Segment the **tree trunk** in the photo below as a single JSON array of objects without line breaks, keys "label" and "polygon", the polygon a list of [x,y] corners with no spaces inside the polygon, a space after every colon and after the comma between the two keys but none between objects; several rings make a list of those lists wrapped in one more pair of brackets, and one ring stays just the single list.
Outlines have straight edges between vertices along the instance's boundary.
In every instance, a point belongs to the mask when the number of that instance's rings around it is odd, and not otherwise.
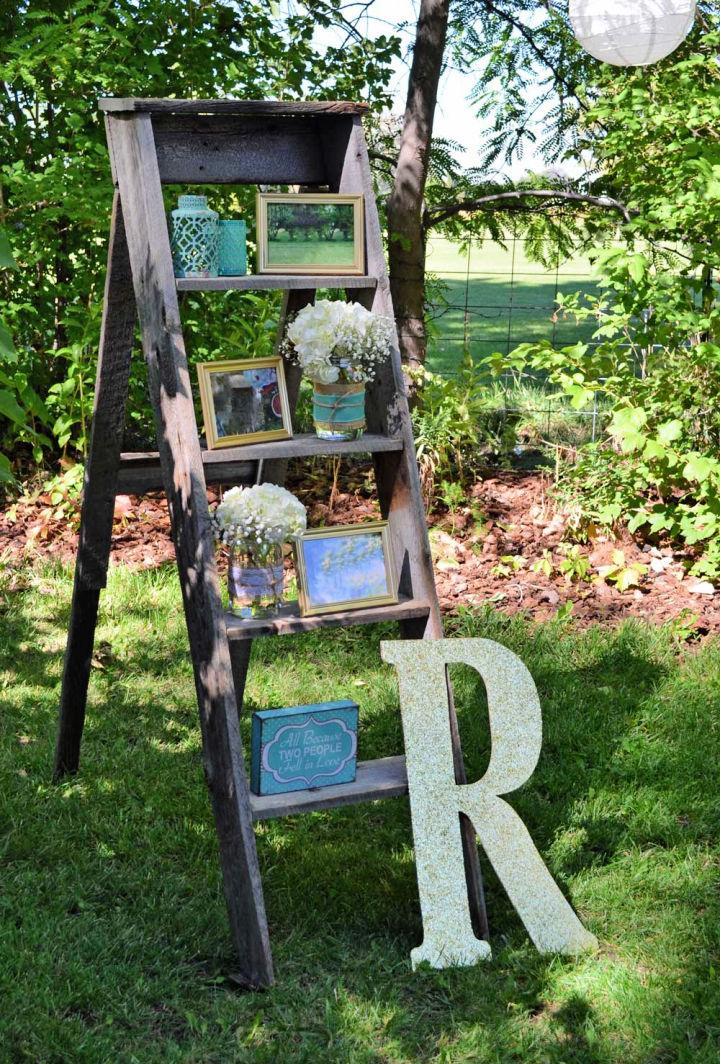
[{"label": "tree trunk", "polygon": [[403,361],[410,366],[422,365],[425,361],[427,341],[424,314],[425,274],[425,236],[422,223],[423,199],[429,161],[433,123],[447,31],[450,0],[422,0],[417,27],[403,128],[393,190],[387,204],[389,243],[389,276]]}]

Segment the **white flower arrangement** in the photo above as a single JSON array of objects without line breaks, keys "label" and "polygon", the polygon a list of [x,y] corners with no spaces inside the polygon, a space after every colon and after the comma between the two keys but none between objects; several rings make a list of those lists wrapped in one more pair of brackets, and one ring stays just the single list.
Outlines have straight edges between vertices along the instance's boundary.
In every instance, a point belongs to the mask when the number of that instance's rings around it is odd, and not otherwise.
[{"label": "white flower arrangement", "polygon": [[213,513],[213,528],[216,539],[231,548],[237,547],[253,554],[259,565],[265,564],[275,548],[304,531],[307,525],[306,508],[293,494],[281,486],[266,483],[249,487],[235,487],[227,491]]},{"label": "white flower arrangement", "polygon": [[321,300],[301,310],[288,327],[284,343],[286,353],[300,365],[308,378],[317,383],[328,384],[338,382],[368,382],[376,376],[379,365],[389,357],[392,331],[390,319],[373,313],[358,303],[340,301]]}]

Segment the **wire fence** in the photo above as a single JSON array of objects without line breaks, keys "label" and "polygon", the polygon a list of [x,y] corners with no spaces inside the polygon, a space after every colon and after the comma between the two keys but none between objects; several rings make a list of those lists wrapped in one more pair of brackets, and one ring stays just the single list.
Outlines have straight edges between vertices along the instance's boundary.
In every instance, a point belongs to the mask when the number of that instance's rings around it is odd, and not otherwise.
[{"label": "wire fence", "polygon": [[[448,240],[433,239],[428,249],[430,343],[427,363],[431,370],[453,377],[466,351],[476,360],[497,353],[507,355],[520,344],[547,340],[559,348],[592,341],[593,323],[578,323],[558,312],[557,294],[568,295],[578,292],[595,296],[599,290],[586,257],[565,258],[558,249],[550,269],[527,259],[522,238],[509,238],[504,247],[489,239],[473,241],[463,250]],[[596,394],[590,407],[574,411],[562,397],[555,395],[541,374],[509,372],[487,383],[493,397],[497,397],[497,410],[508,416],[529,415],[547,437],[557,436],[552,427],[561,411],[564,419],[576,419],[578,443],[584,439],[597,440],[606,417],[601,394]]]}]

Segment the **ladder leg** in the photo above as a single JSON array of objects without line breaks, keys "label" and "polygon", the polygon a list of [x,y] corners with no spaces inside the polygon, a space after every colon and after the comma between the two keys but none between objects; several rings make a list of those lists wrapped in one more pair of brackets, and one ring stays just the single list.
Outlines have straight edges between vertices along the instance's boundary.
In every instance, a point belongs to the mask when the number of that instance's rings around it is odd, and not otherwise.
[{"label": "ladder leg", "polygon": [[81,743],[85,720],[87,697],[100,593],[100,589],[89,589],[81,587],[76,570],[64,665],[53,778],[57,782],[67,774],[74,774],[78,770]]},{"label": "ladder leg", "polygon": [[218,578],[203,467],[181,324],[151,118],[146,114],[108,116],[109,139],[124,208],[131,266],[156,424],[164,487],[167,496],[192,659],[202,736],[205,772],[215,818],[226,902],[242,978],[253,988],[273,983],[273,968],[248,788],[241,745],[227,634]]},{"label": "ladder leg", "polygon": [[252,640],[234,640],[229,643],[232,673],[238,716],[242,714],[246,681],[250,662],[252,646]]},{"label": "ladder leg", "polygon": [[68,639],[65,657],[54,773],[55,780],[78,770],[100,590],[105,586],[110,552],[115,495],[124,424],[133,335],[136,316],[128,254],[120,202],[117,193],[114,199],[91,438],[85,473],[82,513]]}]

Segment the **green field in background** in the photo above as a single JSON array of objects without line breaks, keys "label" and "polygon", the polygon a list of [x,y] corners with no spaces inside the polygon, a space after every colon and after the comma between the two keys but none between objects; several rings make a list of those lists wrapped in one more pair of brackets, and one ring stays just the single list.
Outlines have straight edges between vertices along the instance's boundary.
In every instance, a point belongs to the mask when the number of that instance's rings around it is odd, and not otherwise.
[{"label": "green field in background", "polygon": [[432,333],[429,349],[428,366],[434,371],[453,374],[462,355],[466,338],[468,348],[475,358],[484,357],[498,351],[506,353],[521,343],[549,339],[561,347],[591,337],[593,326],[589,324],[578,325],[574,320],[553,321],[556,293],[568,295],[580,291],[595,295],[598,291],[587,257],[577,257],[560,262],[558,269],[549,270],[527,258],[522,243],[509,244],[506,250],[491,241],[474,244],[468,252],[445,240],[430,240],[427,264],[428,273],[438,278],[444,286],[441,299],[437,300],[431,295],[433,306],[431,311]]}]

